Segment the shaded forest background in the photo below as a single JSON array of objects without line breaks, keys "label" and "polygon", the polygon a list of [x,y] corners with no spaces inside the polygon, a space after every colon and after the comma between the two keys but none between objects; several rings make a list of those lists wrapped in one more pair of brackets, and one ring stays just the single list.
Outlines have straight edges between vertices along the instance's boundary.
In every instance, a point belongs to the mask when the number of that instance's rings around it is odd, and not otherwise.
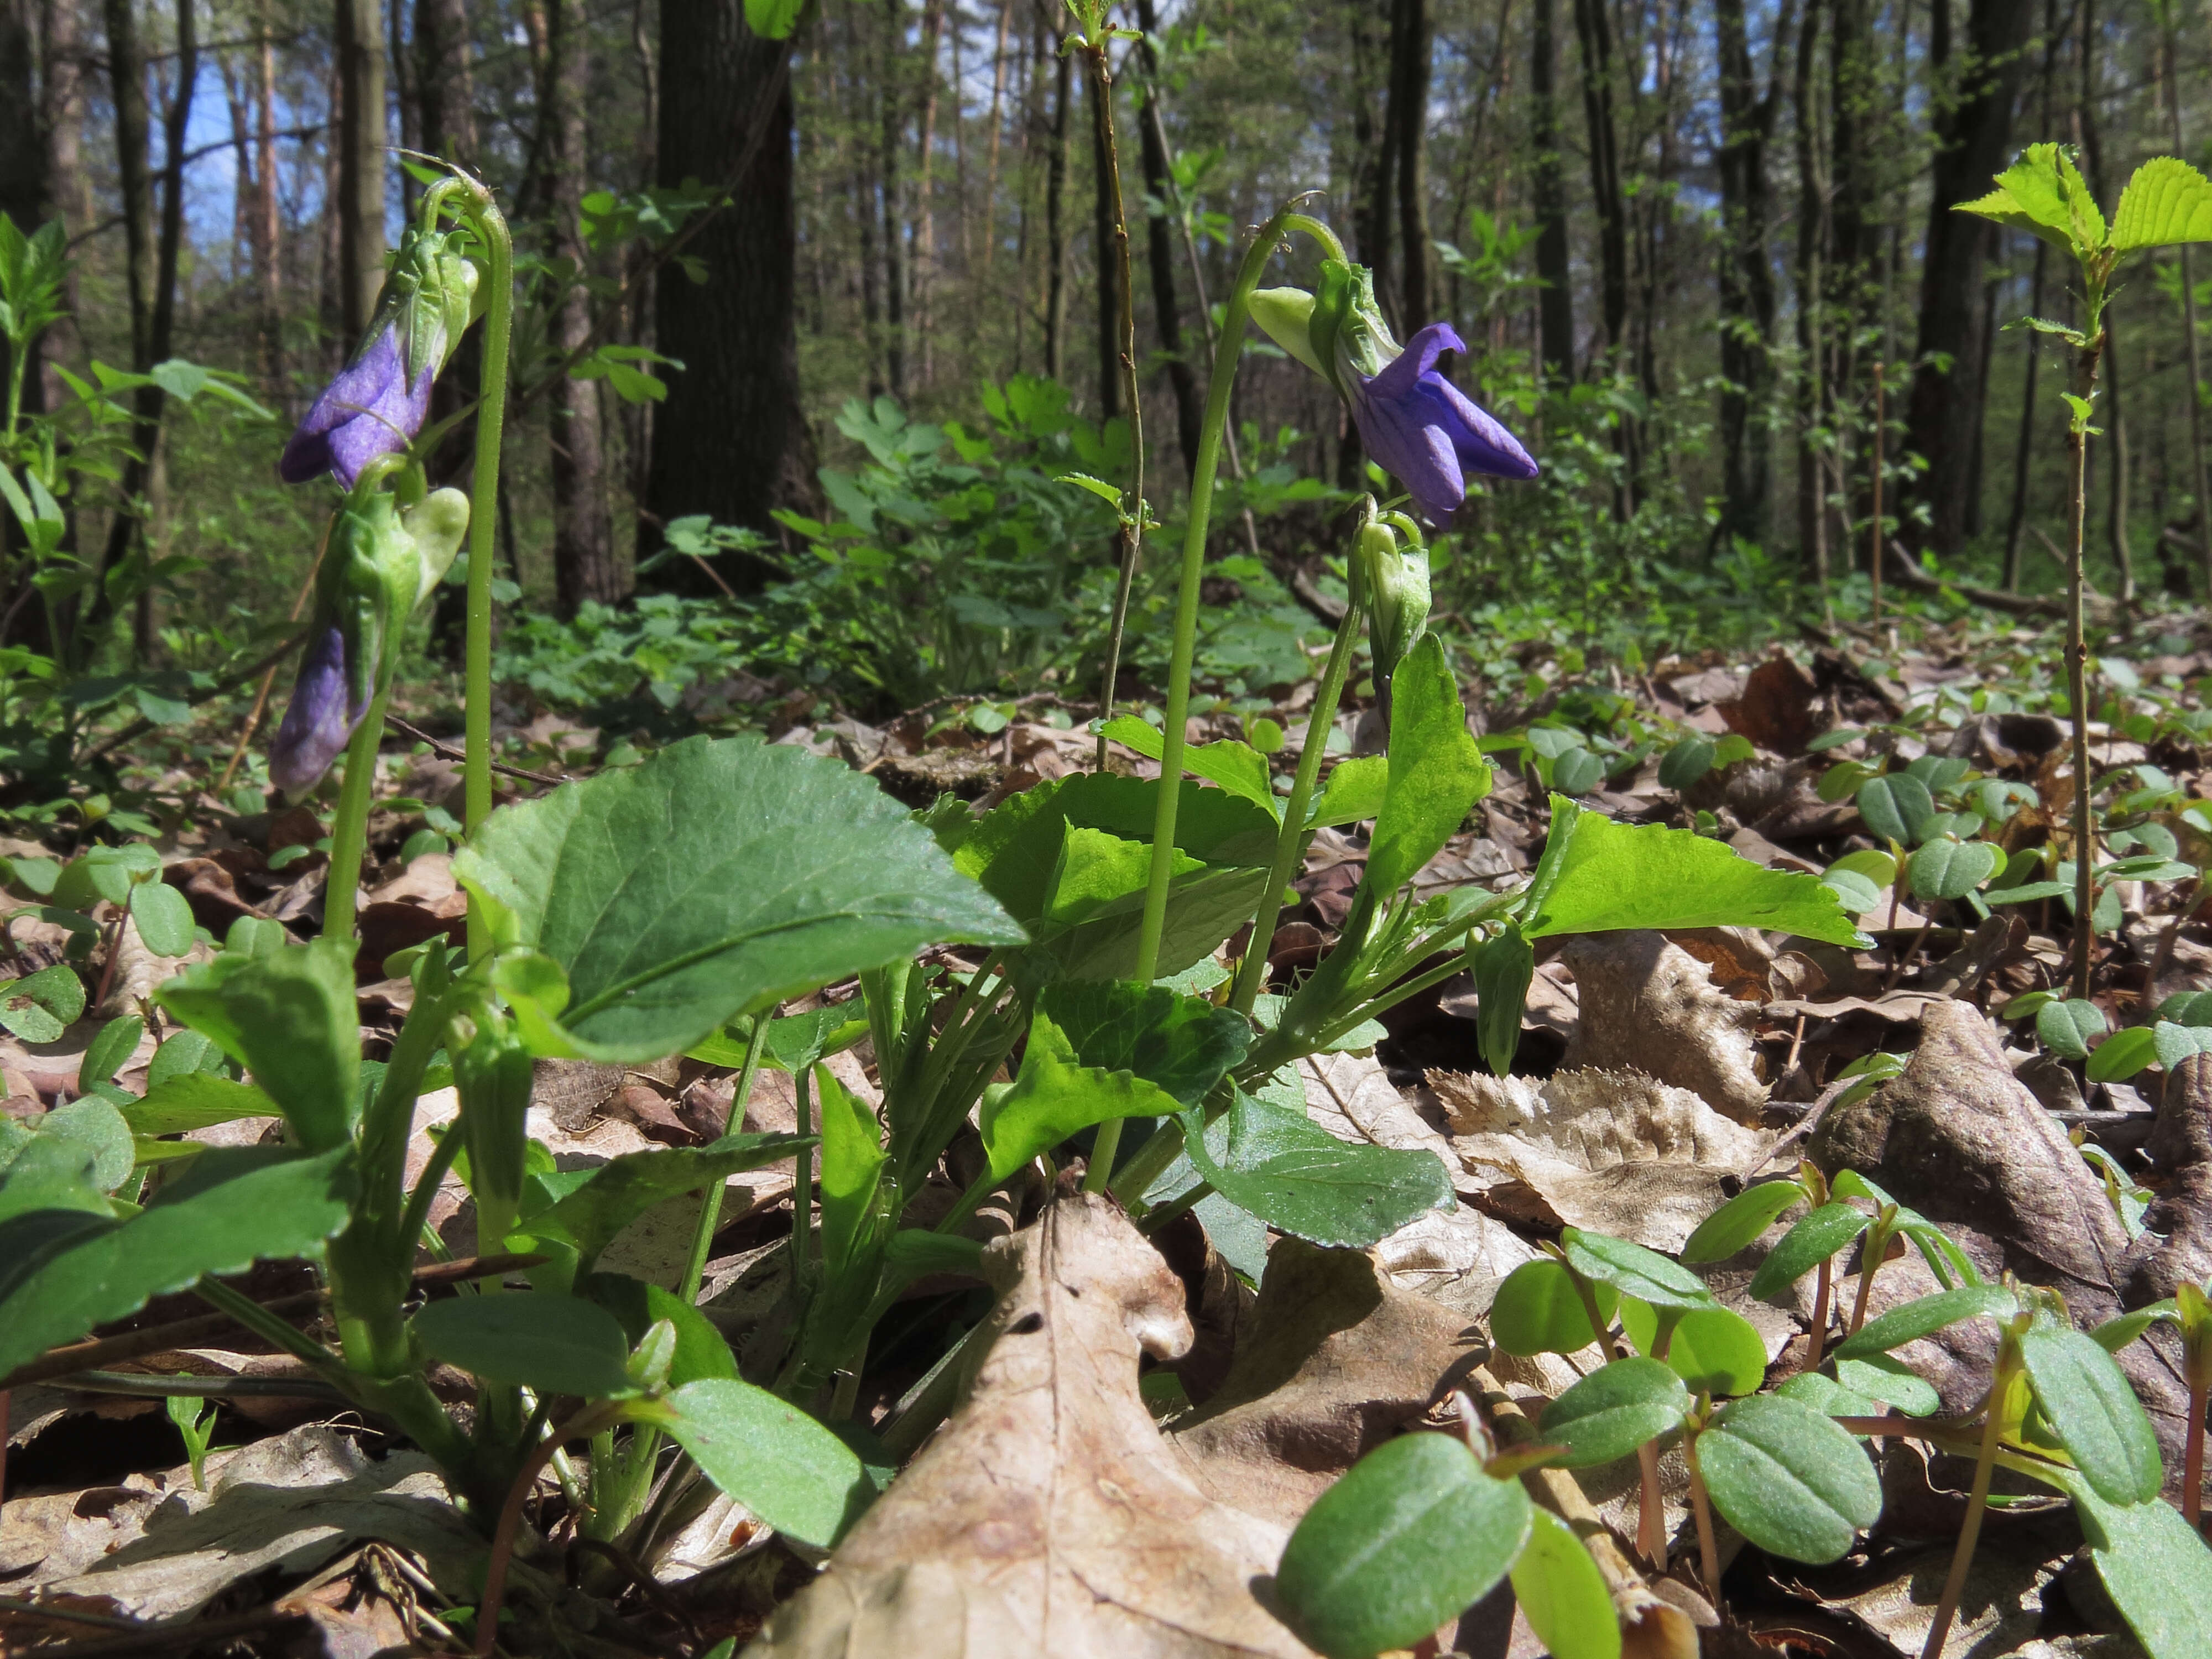
[{"label": "shaded forest background", "polygon": [[[754,38],[733,0],[0,0],[0,207],[24,228],[60,218],[74,250],[70,320],[46,331],[27,383],[30,407],[58,408],[94,362],[143,370],[173,357],[234,374],[270,417],[137,391],[122,461],[71,499],[71,546],[93,563],[196,560],[107,619],[98,649],[137,665],[195,660],[295,600],[327,503],[275,482],[282,436],[359,333],[390,235],[421,186],[392,146],[453,158],[489,180],[515,222],[526,293],[501,530],[510,574],[535,608],[562,617],[651,587],[744,595],[859,540],[813,532],[852,523],[895,550],[922,444],[983,445],[1109,473],[1127,441],[1108,328],[1116,304],[1100,115],[1049,0],[823,0],[786,46]],[[1591,614],[1696,577],[1850,600],[1864,580],[1879,415],[1890,531],[1982,582],[2047,592],[2058,580],[2063,420],[2051,343],[1999,325],[2025,312],[2071,314],[2060,268],[2031,237],[1953,212],[2030,141],[2073,142],[2106,209],[2138,161],[2161,153],[2212,161],[2212,31],[2200,0],[1132,0],[1109,115],[1132,207],[1137,324],[1156,508],[1172,520],[1191,453],[1219,308],[1247,227],[1306,191],[1366,264],[1401,333],[1444,319],[1469,344],[1454,377],[1524,436],[1547,471],[1539,486],[1476,502],[1448,550],[1453,603],[1560,593]],[[2212,285],[2175,252],[2133,270],[2110,316],[2089,540],[2094,580],[2124,599],[2203,591],[2204,386],[2191,330],[2212,307]],[[1238,390],[1243,520],[1219,515],[1220,543],[1285,577],[1328,537],[1334,491],[1362,484],[1362,460],[1328,387],[1256,342]],[[1053,518],[1074,565],[1111,564],[1111,519]],[[472,339],[439,394],[456,410],[475,374]],[[983,557],[963,578],[1013,627]],[[465,430],[434,458],[438,482],[466,471]],[[939,469],[931,511],[966,484]]]}]

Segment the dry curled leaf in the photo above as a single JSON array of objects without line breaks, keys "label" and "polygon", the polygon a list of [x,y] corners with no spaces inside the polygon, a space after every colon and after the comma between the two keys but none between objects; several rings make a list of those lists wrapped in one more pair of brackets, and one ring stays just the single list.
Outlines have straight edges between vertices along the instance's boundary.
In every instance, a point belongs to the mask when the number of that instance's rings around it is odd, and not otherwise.
[{"label": "dry curled leaf", "polygon": [[1133,1656],[1302,1656],[1308,1650],[1254,1597],[1253,1583],[1273,1571],[1285,1531],[1208,1498],[1158,1432],[1138,1393],[1139,1356],[1175,1357],[1192,1340],[1181,1283],[1114,1206],[1097,1195],[1066,1193],[1031,1227],[987,1248],[986,1262],[1001,1291],[965,1403],[837,1549],[824,1573],[773,1616],[751,1652],[789,1658],[893,1653],[903,1659],[1011,1659],[1046,1653],[1068,1659],[1133,1659]]},{"label": "dry curled leaf", "polygon": [[1574,972],[1579,994],[1579,1020],[1563,1063],[1565,1069],[1638,1070],[1663,1083],[1690,1091],[1722,1113],[1741,1122],[1756,1122],[1767,1098],[1767,1088],[1758,1074],[1753,1042],[1757,1009],[1715,987],[1706,963],[1656,933],[1633,932],[1577,937],[1562,953],[1561,961]]},{"label": "dry curled leaf", "polygon": [[1697,1096],[1636,1072],[1564,1071],[1543,1080],[1431,1073],[1427,1080],[1451,1119],[1455,1157],[1481,1188],[1486,1206],[1520,1218],[1592,1229],[1671,1253],[1729,1194],[1725,1182],[1759,1160],[1773,1138],[1722,1117]]}]

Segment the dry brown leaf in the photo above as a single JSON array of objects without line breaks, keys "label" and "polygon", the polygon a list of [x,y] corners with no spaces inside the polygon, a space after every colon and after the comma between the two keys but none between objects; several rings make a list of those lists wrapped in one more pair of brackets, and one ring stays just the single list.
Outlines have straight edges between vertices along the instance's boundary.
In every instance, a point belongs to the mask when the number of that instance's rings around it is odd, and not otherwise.
[{"label": "dry brown leaf", "polygon": [[1250,1328],[1219,1391],[1194,1416],[1177,1425],[1173,1438],[1202,1487],[1218,1500],[1290,1529],[1338,1475],[1446,1397],[1487,1350],[1467,1320],[1431,1299],[1398,1287],[1366,1252],[1327,1249],[1285,1237],[1272,1248]]},{"label": "dry brown leaf", "polygon": [[1575,974],[1581,1015],[1563,1062],[1564,1069],[1634,1070],[1696,1094],[1716,1109],[1741,1122],[1756,1122],[1767,1100],[1767,1087],[1757,1073],[1753,1040],[1758,1010],[1715,988],[1705,963],[1656,933],[1632,932],[1577,937],[1562,951],[1561,961]]},{"label": "dry brown leaf", "polygon": [[1298,1064],[1310,1116],[1317,1125],[1351,1144],[1370,1144],[1395,1150],[1428,1150],[1443,1158],[1448,1168],[1455,1167],[1447,1139],[1389,1080],[1381,1064],[1370,1055],[1332,1052],[1308,1056]]},{"label": "dry brown leaf", "polygon": [[1427,1078],[1456,1131],[1449,1145],[1459,1162],[1482,1190],[1486,1204],[1517,1217],[1612,1233],[1661,1251],[1678,1251],[1694,1227],[1729,1196],[1725,1182],[1758,1162],[1773,1137],[1730,1121],[1686,1090],[1666,1086],[1639,1073],[1561,1072],[1544,1080],[1432,1073]]},{"label": "dry brown leaf", "polygon": [[986,1261],[1002,1292],[965,1403],[838,1549],[823,1575],[775,1614],[750,1652],[763,1656],[899,1655],[899,1659],[1138,1659],[1141,1656],[1304,1656],[1308,1650],[1253,1597],[1252,1583],[1273,1571],[1285,1533],[1207,1498],[1157,1430],[1138,1393],[1139,1355],[1176,1356],[1191,1340],[1182,1285],[1115,1206],[1096,1195],[1066,1193],[1031,1227],[986,1249]]}]

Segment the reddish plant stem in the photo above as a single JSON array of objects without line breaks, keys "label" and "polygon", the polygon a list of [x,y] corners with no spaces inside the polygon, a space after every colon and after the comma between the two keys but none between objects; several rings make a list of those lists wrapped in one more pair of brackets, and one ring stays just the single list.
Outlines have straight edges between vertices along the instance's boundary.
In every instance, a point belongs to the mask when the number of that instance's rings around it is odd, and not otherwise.
[{"label": "reddish plant stem", "polygon": [[[2205,1457],[2205,1421],[2208,1401],[2208,1385],[2212,1385],[2212,1376],[2192,1376],[2189,1390],[2189,1417],[2185,1442],[2185,1467],[2182,1498],[2183,1514],[2193,1529],[2202,1529],[2202,1497]],[[0,1397],[0,1431],[4,1431],[4,1397]]]},{"label": "reddish plant stem", "polygon": [[475,1653],[477,1659],[489,1659],[497,1647],[497,1628],[508,1570],[524,1509],[538,1480],[563,1444],[586,1437],[615,1421],[616,1409],[604,1404],[586,1407],[564,1425],[550,1432],[532,1451],[520,1468],[503,1504],[495,1527],[487,1562],[485,1588],[478,1609]]},{"label": "reddish plant stem", "polygon": [[1686,1456],[1690,1474],[1690,1491],[1700,1552],[1700,1570],[1706,1595],[1717,1608],[1721,1606],[1720,1576],[1717,1537],[1710,1502],[1702,1476],[1697,1452],[1697,1437],[1693,1433],[1686,1443]]},{"label": "reddish plant stem", "polygon": [[1830,1319],[1832,1282],[1832,1258],[1822,1260],[1818,1269],[1815,1301],[1808,1340],[1808,1370],[1817,1370],[1823,1361],[1827,1326]]}]

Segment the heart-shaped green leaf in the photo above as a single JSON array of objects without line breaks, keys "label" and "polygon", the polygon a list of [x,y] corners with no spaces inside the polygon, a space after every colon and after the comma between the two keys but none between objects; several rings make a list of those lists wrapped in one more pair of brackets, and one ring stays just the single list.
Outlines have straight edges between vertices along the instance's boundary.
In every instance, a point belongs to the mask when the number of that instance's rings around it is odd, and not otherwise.
[{"label": "heart-shaped green leaf", "polygon": [[2087,1059],[2091,1038],[2102,1035],[2108,1028],[2103,1012],[2094,1003],[2079,998],[2045,1004],[2036,1011],[2037,1036],[2049,1052],[2067,1059]]},{"label": "heart-shaped green leaf", "polygon": [[621,1324],[611,1313],[593,1303],[550,1291],[518,1291],[459,1296],[428,1304],[410,1322],[413,1338],[425,1352],[487,1382],[528,1387],[542,1395],[604,1400],[635,1392],[625,1368],[628,1346]]},{"label": "heart-shaped green leaf", "polygon": [[1566,1448],[1558,1463],[1569,1468],[1593,1467],[1629,1456],[1646,1443],[1679,1427],[1690,1408],[1690,1395],[1681,1378],[1662,1362],[1632,1356],[1613,1360],[1570,1387],[1542,1412],[1538,1431],[1543,1441]]},{"label": "heart-shaped green leaf", "polygon": [[1881,1485],[1869,1459],[1856,1440],[1826,1413],[1795,1399],[1760,1395],[1731,1402],[1721,1409],[1694,1445],[1695,1463],[1715,1506],[1748,1540],[1773,1554],[1817,1565],[1838,1559],[1850,1548],[1856,1531],[1878,1519],[1881,1507]]},{"label": "heart-shaped green leaf", "polygon": [[1449,1208],[1454,1201],[1449,1172],[1432,1152],[1351,1145],[1328,1133],[1301,1113],[1268,1105],[1239,1091],[1228,1112],[1200,1133],[1199,1114],[1185,1114],[1186,1150],[1198,1172],[1226,1199],[1284,1233],[1329,1247],[1366,1248],[1432,1209]]},{"label": "heart-shaped green leaf", "polygon": [[1519,1480],[1492,1479],[1459,1438],[1419,1432],[1388,1443],[1363,1459],[1316,1500],[1292,1534],[1276,1572],[1275,1595],[1285,1620],[1304,1640],[1331,1659],[1360,1659],[1413,1644],[1476,1601],[1506,1574],[1530,1535],[1532,1506]]},{"label": "heart-shaped green leaf", "polygon": [[1858,788],[1856,805],[1870,831],[1885,841],[1911,847],[1917,841],[1921,829],[1935,811],[1935,805],[1927,784],[1908,774],[1888,774],[1868,779]]},{"label": "heart-shaped green leaf", "polygon": [[2118,1504],[2146,1503],[2156,1498],[2164,1482],[2157,1434],[2128,1381],[2106,1349],[2077,1329],[2039,1319],[2021,1339],[2021,1355],[2030,1382],[2049,1422],[2082,1474],[2106,1500]]},{"label": "heart-shaped green leaf", "polygon": [[1820,1206],[1796,1223],[1761,1263],[1750,1283],[1749,1295],[1762,1301],[1780,1295],[1808,1273],[1849,1245],[1870,1224],[1865,1213],[1847,1204],[1832,1202]]},{"label": "heart-shaped green leaf", "polygon": [[1126,1072],[1167,1093],[1185,1108],[1198,1104],[1244,1055],[1250,1041],[1250,1026],[1239,1014],[1198,998],[1131,981],[1064,981],[1046,986],[1036,1005],[1059,1029],[1079,1065],[1109,1072]]},{"label": "heart-shaped green leaf", "polygon": [[[1519,1265],[1501,1284],[1489,1315],[1492,1338],[1504,1352],[1524,1357],[1543,1352],[1577,1353],[1598,1339],[1571,1273],[1564,1264],[1547,1255]],[[1598,1282],[1591,1286],[1601,1316],[1609,1322],[1620,1304],[1620,1294],[1608,1285]]]},{"label": "heart-shaped green leaf", "polygon": [[1978,889],[1995,872],[2002,858],[1998,848],[1982,841],[1958,841],[1947,838],[1933,839],[1913,854],[1910,867],[1910,884],[1915,897],[1925,901],[1956,901]]},{"label": "heart-shaped green leaf", "polygon": [[566,975],[567,1005],[545,1010],[573,1050],[607,1060],[642,1060],[685,1050],[734,1017],[938,943],[1020,944],[1025,935],[990,897],[957,873],[927,832],[869,779],[796,747],[700,738],[677,744],[637,766],[615,769],[495,813],[454,860],[453,875],[485,905],[503,939],[537,949]]},{"label": "heart-shaped green leaf", "polygon": [[58,963],[33,974],[0,983],[0,1024],[27,1043],[39,1044],[57,1042],[69,1025],[82,1015],[86,1001],[84,988],[72,968]]}]

